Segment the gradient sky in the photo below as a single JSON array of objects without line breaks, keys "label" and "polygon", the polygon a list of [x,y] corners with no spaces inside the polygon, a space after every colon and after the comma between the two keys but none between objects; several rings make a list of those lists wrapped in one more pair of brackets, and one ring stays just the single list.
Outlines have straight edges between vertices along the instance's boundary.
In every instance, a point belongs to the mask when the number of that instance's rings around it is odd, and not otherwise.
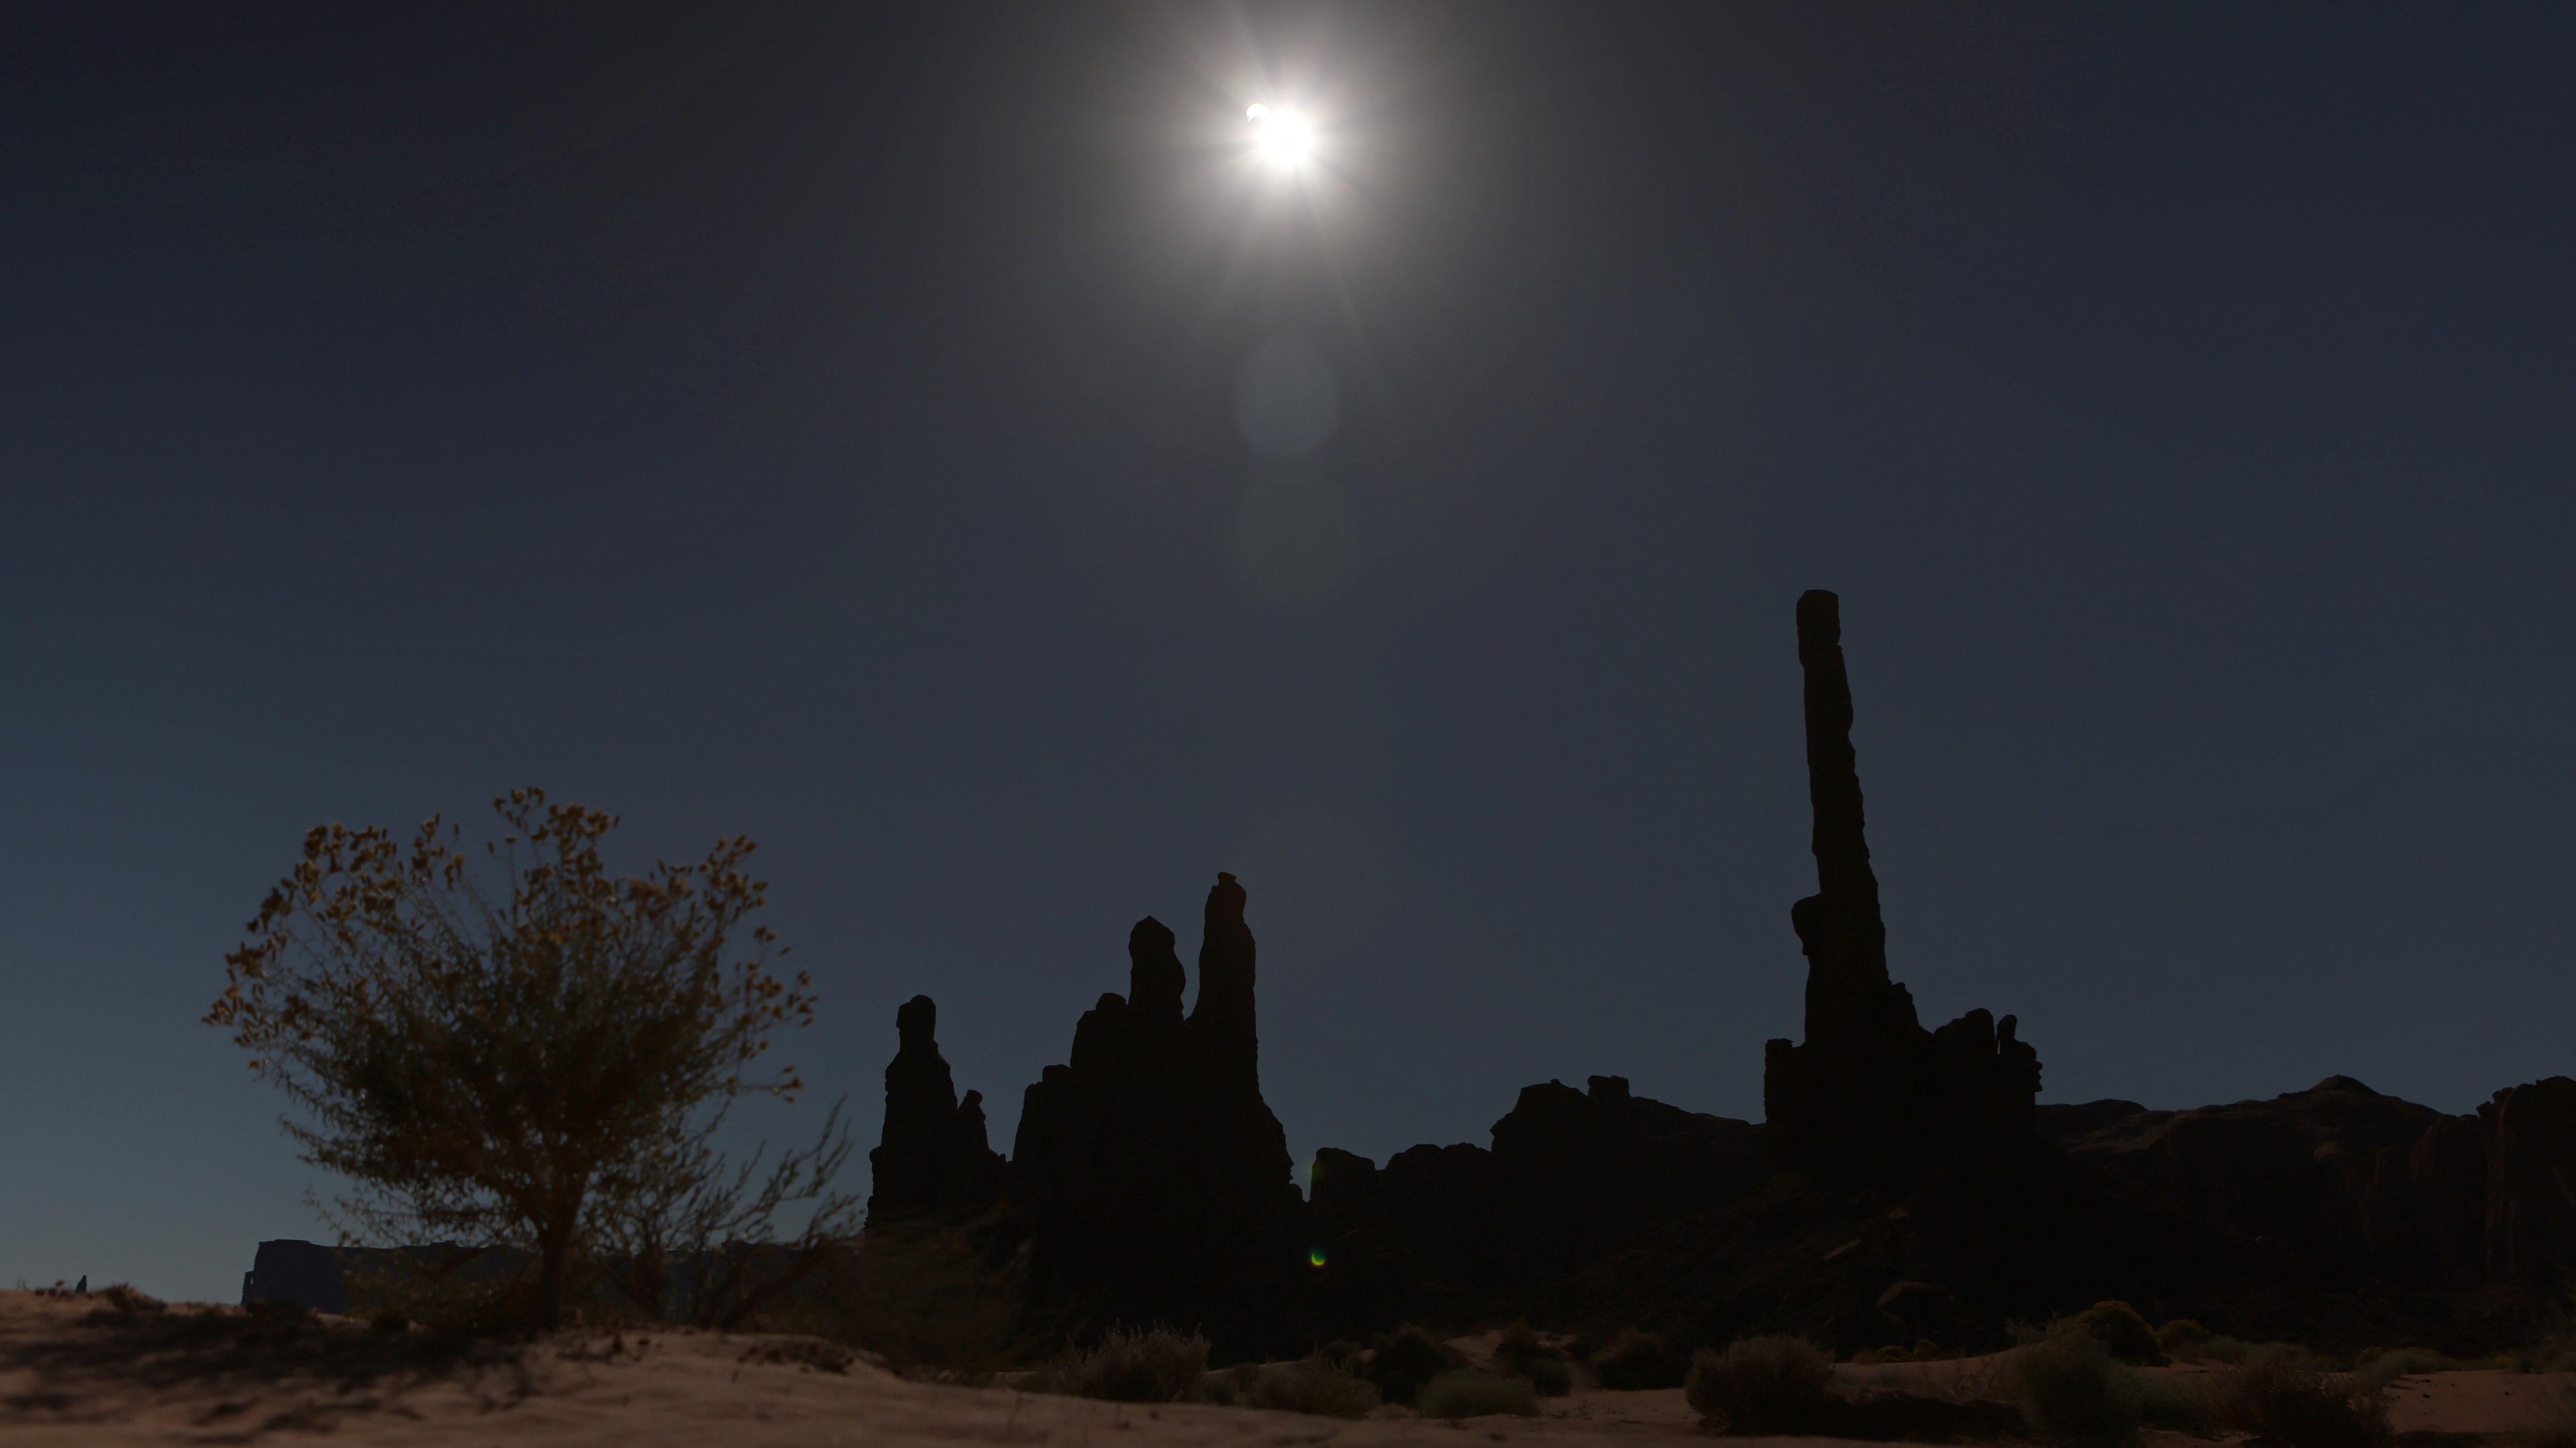
[{"label": "gradient sky", "polygon": [[[1758,1118],[1762,1041],[1797,1031],[1802,968],[1787,907],[1810,888],[1792,603],[1806,587],[1840,590],[1892,962],[1932,1021],[1978,1005],[2020,1014],[2055,1101],[2120,1096],[2172,1107],[2282,1092],[2339,1072],[2452,1111],[2576,1063],[2566,901],[2576,865],[2576,278],[2576,9],[2562,7],[1294,6],[644,6],[13,6],[0,16],[0,1246],[0,1284],[77,1276],[229,1300],[259,1238],[321,1235],[270,1093],[202,1014],[243,924],[310,824],[467,816],[522,782],[623,813],[629,862],[757,837],[781,929],[824,995],[817,1025],[784,1045],[814,1093],[754,1124],[797,1133],[844,1092],[872,1144],[898,1001],[929,991],[960,1083],[988,1093],[998,1146],[1147,912],[1195,940],[1214,872],[1241,875],[1260,946],[1265,1089],[1297,1152],[1483,1139],[1523,1083],[1611,1071],[1688,1108]],[[1243,106],[1287,98],[1325,122],[1324,169],[1287,185],[1242,163]]]}]

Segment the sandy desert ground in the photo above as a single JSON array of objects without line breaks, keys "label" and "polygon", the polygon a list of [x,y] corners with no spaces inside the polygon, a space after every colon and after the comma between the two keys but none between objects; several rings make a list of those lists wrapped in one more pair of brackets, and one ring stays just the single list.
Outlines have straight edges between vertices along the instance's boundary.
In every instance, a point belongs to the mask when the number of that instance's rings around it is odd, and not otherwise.
[{"label": "sandy desert ground", "polygon": [[[206,1444],[303,1441],[320,1432],[353,1444],[672,1445],[1040,1445],[1044,1448],[1344,1448],[1498,1442],[1548,1448],[1699,1436],[1680,1392],[1583,1393],[1547,1403],[1540,1419],[1478,1418],[1457,1425],[1401,1417],[1348,1421],[1196,1405],[1135,1406],[904,1381],[813,1339],[680,1333],[567,1334],[515,1353],[433,1351],[424,1335],[384,1336],[350,1320],[262,1321],[228,1306],[122,1311],[107,1300],[0,1291],[0,1445]],[[2576,1415],[2576,1386],[2566,1375],[2444,1373],[2403,1380],[2396,1394],[2396,1426],[2420,1443],[2511,1439]],[[1856,1381],[1948,1393],[1976,1391],[1993,1377],[1987,1360],[1840,1370]]]}]

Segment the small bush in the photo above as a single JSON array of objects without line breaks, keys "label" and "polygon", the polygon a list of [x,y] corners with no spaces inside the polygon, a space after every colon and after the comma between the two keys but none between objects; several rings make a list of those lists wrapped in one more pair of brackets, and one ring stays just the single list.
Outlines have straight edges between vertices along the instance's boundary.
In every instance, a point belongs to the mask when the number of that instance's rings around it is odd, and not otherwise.
[{"label": "small bush", "polygon": [[1688,1356],[1675,1350],[1663,1337],[1628,1328],[1592,1356],[1591,1364],[1596,1382],[1605,1390],[1630,1391],[1683,1387],[1692,1366]]},{"label": "small bush", "polygon": [[1379,1393],[1370,1383],[1318,1356],[1298,1362],[1233,1372],[1231,1400],[1235,1405],[1349,1419],[1361,1418],[1380,1403]]},{"label": "small bush", "polygon": [[2167,1354],[2178,1358],[2186,1356],[2184,1350],[2206,1342],[2210,1336],[2208,1329],[2194,1318],[2171,1319],[2155,1331],[2158,1344]]},{"label": "small bush", "polygon": [[1527,1380],[1471,1369],[1442,1372],[1421,1389],[1419,1397],[1421,1415],[1454,1421],[1462,1418],[1500,1414],[1531,1417],[1538,1416],[1537,1394]]},{"label": "small bush", "polygon": [[1409,1326],[1375,1342],[1363,1374],[1387,1403],[1416,1405],[1426,1385],[1446,1370],[1463,1365],[1459,1355],[1419,1327]]},{"label": "small bush", "polygon": [[2424,1348],[2399,1348],[2364,1357],[2357,1365],[2356,1374],[2369,1382],[2383,1386],[2403,1377],[2441,1372],[2450,1365],[2438,1354]]},{"label": "small bush", "polygon": [[1125,1402],[1168,1402],[1196,1400],[1206,1395],[1208,1343],[1204,1337],[1159,1327],[1147,1331],[1113,1330],[1106,1339],[1059,1373],[1066,1390],[1083,1397]]},{"label": "small bush", "polygon": [[1687,1402],[1707,1420],[1720,1420],[1730,1434],[1780,1434],[1810,1431],[1831,1411],[1832,1360],[1823,1350],[1801,1338],[1773,1335],[1740,1340],[1723,1351],[1703,1350],[1694,1358],[1686,1383]]},{"label": "small bush", "polygon": [[1572,1389],[1571,1371],[1562,1351],[1544,1344],[1525,1323],[1516,1323],[1503,1334],[1494,1352],[1491,1365],[1494,1371],[1527,1379],[1541,1396],[1556,1397],[1566,1396]]},{"label": "small bush", "polygon": [[1338,1367],[1348,1368],[1361,1358],[1363,1351],[1360,1346],[1345,1339],[1335,1339],[1318,1349],[1316,1355],[1326,1362]]},{"label": "small bush", "polygon": [[2214,1402],[2214,1415],[2221,1426],[2257,1435],[2284,1448],[2386,1448],[2393,1440],[2383,1385],[2360,1374],[2337,1374],[2318,1370],[2306,1355],[2283,1345],[2267,1345],[2220,1379]]},{"label": "small bush", "polygon": [[2157,1334],[2127,1302],[2112,1300],[2099,1302],[2076,1317],[2074,1321],[2079,1328],[2102,1344],[2115,1361],[2134,1365],[2160,1365],[2167,1361],[2167,1355],[2160,1345]]},{"label": "small bush", "polygon": [[2244,1363],[2253,1346],[2239,1338],[2221,1335],[2209,1337],[2195,1346],[2186,1360],[2232,1365]]},{"label": "small bush", "polygon": [[2142,1416],[2136,1377],[2122,1368],[2098,1338],[2068,1322],[2039,1343],[2017,1349],[2009,1363],[2011,1379],[2028,1425],[2035,1434],[2051,1441],[2095,1448],[2134,1441]]}]

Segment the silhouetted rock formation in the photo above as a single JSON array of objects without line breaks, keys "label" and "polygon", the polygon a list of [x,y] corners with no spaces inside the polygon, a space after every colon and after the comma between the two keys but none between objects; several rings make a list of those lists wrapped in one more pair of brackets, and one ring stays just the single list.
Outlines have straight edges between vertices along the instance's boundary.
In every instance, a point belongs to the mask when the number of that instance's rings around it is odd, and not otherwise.
[{"label": "silhouetted rock formation", "polygon": [[1799,653],[1805,679],[1806,748],[1819,890],[1792,907],[1792,923],[1808,961],[1804,1044],[1770,1041],[1765,1061],[1765,1109],[1772,1156],[1782,1166],[1828,1180],[1881,1181],[1964,1152],[2025,1138],[2041,1072],[2035,1050],[2016,1039],[2016,1018],[1973,1011],[1934,1032],[1923,1030],[1909,992],[1889,976],[1877,883],[1865,841],[1863,803],[1850,734],[1854,712],[1840,641],[1837,597],[1820,589],[1801,596],[1797,610]]},{"label": "silhouetted rock formation", "polygon": [[995,1205],[1002,1191],[1003,1161],[989,1146],[980,1092],[969,1091],[961,1103],[935,1040],[936,1008],[930,996],[917,995],[897,1010],[899,1049],[886,1069],[886,1110],[880,1145],[869,1154],[874,1182],[867,1213],[870,1223],[970,1214]]},{"label": "silhouetted rock formation", "polygon": [[[2081,1161],[2190,1217],[2247,1242],[2282,1245],[2330,1260],[2406,1257],[2414,1275],[2437,1276],[2442,1261],[2461,1258],[2460,1244],[2438,1241],[2440,1232],[2461,1230],[2419,1179],[2419,1170],[2440,1183],[2457,1170],[2474,1189],[2483,1187],[2483,1151],[2471,1136],[2468,1162],[2455,1162],[2439,1136],[2418,1161],[2417,1149],[2446,1120],[2439,1111],[2374,1092],[2358,1080],[2337,1076],[2283,1097],[2180,1111],[2152,1111],[2124,1101],[2041,1107],[2036,1114],[2041,1132]],[[2468,1214],[2468,1270],[2474,1275],[2474,1238],[2481,1212],[2473,1202]]]},{"label": "silhouetted rock formation", "polygon": [[1743,1197],[1772,1172],[1757,1125],[1696,1113],[1632,1094],[1624,1077],[1594,1076],[1582,1092],[1555,1081],[1523,1088],[1513,1110],[1493,1124],[1491,1150],[1466,1144],[1410,1147],[1378,1170],[1365,1158],[1329,1147],[1316,1155],[1310,1210],[1317,1234],[1336,1263],[1390,1263],[1412,1276],[1415,1296],[1481,1297],[1547,1282],[1643,1238],[1665,1223]]},{"label": "silhouetted rock formation", "polygon": [[2546,1295],[2569,1283],[2576,1260],[2576,1082],[2561,1076],[2500,1091],[2473,1116],[2453,1116],[2376,1092],[2355,1079],[2339,1076],[2279,1097],[2175,1112],[2115,1101],[2038,1108],[2039,1130],[2081,1162],[2234,1237],[2323,1260],[2344,1272],[2426,1287],[2519,1289]]},{"label": "silhouetted rock formation", "polygon": [[287,1301],[320,1312],[346,1313],[349,1303],[343,1280],[340,1250],[296,1238],[261,1241],[255,1251],[253,1267],[245,1273],[241,1304],[246,1307],[260,1300]]},{"label": "silhouetted rock formation", "polygon": [[2484,1216],[2484,1256],[2490,1280],[2523,1288],[2555,1292],[2576,1283],[2576,1080],[2559,1076],[2497,1092],[2478,1112],[2488,1160],[2487,1189]]},{"label": "silhouetted rock formation", "polygon": [[1076,1306],[1100,1319],[1199,1326],[1221,1341],[1241,1345],[1269,1331],[1294,1285],[1300,1256],[1302,1204],[1293,1185],[1284,1131],[1261,1097],[1258,1078],[1254,940],[1244,920],[1245,892],[1231,874],[1220,874],[1206,905],[1198,1003],[1185,1021],[1180,1008],[1185,982],[1171,931],[1149,916],[1130,931],[1130,993],[1103,995],[1078,1024],[1069,1065],[1049,1067],[1027,1093],[1008,1178],[1008,1199],[1032,1233],[1032,1287],[1042,1303]]}]

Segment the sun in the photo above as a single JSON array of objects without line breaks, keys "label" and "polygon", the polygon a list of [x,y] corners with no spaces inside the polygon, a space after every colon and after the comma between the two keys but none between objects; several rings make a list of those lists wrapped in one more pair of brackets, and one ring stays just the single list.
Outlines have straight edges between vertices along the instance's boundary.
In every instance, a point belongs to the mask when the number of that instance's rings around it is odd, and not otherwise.
[{"label": "sun", "polygon": [[1310,121],[1296,112],[1256,102],[1247,108],[1246,115],[1252,129],[1252,146],[1254,155],[1271,169],[1284,172],[1301,169],[1312,159],[1315,149],[1315,131]]}]

